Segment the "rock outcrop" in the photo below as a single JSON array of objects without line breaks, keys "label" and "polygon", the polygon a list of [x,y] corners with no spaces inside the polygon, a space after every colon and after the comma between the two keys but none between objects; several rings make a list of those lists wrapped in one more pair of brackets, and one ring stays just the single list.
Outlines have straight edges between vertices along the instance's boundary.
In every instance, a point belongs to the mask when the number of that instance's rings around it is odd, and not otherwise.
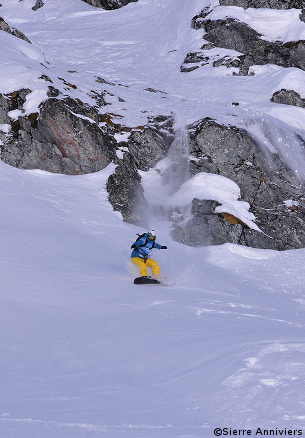
[{"label": "rock outcrop", "polygon": [[118,143],[120,147],[124,150],[122,159],[116,158],[116,172],[110,176],[107,185],[107,190],[109,194],[109,199],[114,209],[120,212],[126,221],[135,224],[145,226],[147,222],[147,214],[149,207],[145,198],[140,176],[138,170],[147,171],[156,165],[158,161],[166,156],[172,138],[170,133],[166,134],[166,131],[159,129],[166,124],[172,123],[166,118],[160,118],[152,122],[152,126],[147,126],[140,130],[132,131],[127,142]]},{"label": "rock outcrop", "polygon": [[0,30],[8,33],[31,44],[31,41],[20,31],[12,26],[10,26],[1,16],[0,19]]},{"label": "rock outcrop", "polygon": [[218,244],[229,242],[260,248],[268,248],[280,250],[305,247],[305,216],[304,189],[294,174],[283,162],[279,156],[263,149],[245,130],[230,126],[221,125],[210,119],[206,119],[191,127],[190,140],[191,174],[194,175],[199,172],[204,172],[222,175],[237,183],[241,191],[241,200],[248,202],[251,206],[250,211],[255,215],[257,224],[261,232],[251,229],[230,214],[218,214],[214,212],[218,204],[213,201],[192,200],[192,218],[183,228],[177,224],[174,230],[174,235],[177,240],[191,245]]},{"label": "rock outcrop", "polygon": [[117,165],[115,173],[110,176],[107,183],[107,191],[109,194],[109,201],[112,205],[114,210],[119,211],[126,222],[143,226],[146,224],[145,212],[149,208],[145,198],[140,176],[133,155],[125,151],[123,159],[117,161]]},{"label": "rock outcrop", "polygon": [[[117,127],[106,114],[100,114],[98,109],[69,98],[60,99],[56,92],[41,106],[40,113],[20,116],[17,120],[11,120],[7,115],[10,111],[18,109],[22,111],[26,97],[31,90],[21,90],[6,96],[0,95],[0,124],[12,128],[9,135],[2,134],[1,159],[8,164],[22,169],[37,169],[73,175],[94,172],[104,168],[112,161],[116,164],[115,173],[108,178],[107,189],[112,207],[121,213],[125,221],[145,226],[149,207],[144,197],[139,170],[146,172],[166,156],[173,139],[172,120],[165,117],[151,121],[150,125],[136,129],[124,128],[130,133],[127,141],[117,143],[114,136],[123,127]],[[216,213],[217,201],[193,199],[191,207],[192,218],[184,225],[173,219],[173,239],[189,245],[212,245],[230,242],[255,247],[281,250],[305,247],[305,208],[303,187],[294,174],[284,163],[279,156],[261,148],[247,131],[233,126],[225,126],[207,118],[189,127],[190,138],[191,176],[203,172],[225,176],[237,183],[241,191],[241,200],[249,203],[261,232],[251,229],[240,220],[228,212]],[[302,100],[298,95],[281,91],[272,97],[276,101],[302,104]],[[172,216],[179,217],[179,210]]]},{"label": "rock outcrop", "polygon": [[[15,121],[8,116],[9,111],[18,110],[22,113],[27,95],[32,91],[27,89],[21,90],[5,96],[0,95],[0,125],[7,127],[8,136],[3,131],[0,135],[2,141],[1,152],[1,160],[8,164],[23,169],[39,169],[55,173],[62,173],[71,175],[91,173],[103,169],[111,162],[116,163],[116,169],[114,174],[110,176],[107,186],[109,194],[109,200],[115,210],[119,211],[127,222],[140,224],[145,222],[145,213],[147,206],[143,193],[140,176],[138,170],[146,171],[166,155],[171,139],[171,133],[165,130],[170,129],[171,123],[167,118],[160,117],[151,121],[151,126],[141,127],[137,129],[124,128],[112,122],[111,114],[106,113],[100,114],[98,109],[71,98],[60,98],[58,91],[50,88],[50,98],[41,105],[40,112],[19,117]],[[128,141],[117,143],[113,134],[119,133],[123,129],[130,133]],[[102,96],[98,96],[99,107],[105,105]]]},{"label": "rock outcrop", "polygon": [[303,108],[305,108],[305,99],[302,99],[300,95],[296,92],[292,90],[281,89],[281,90],[273,94],[273,95],[270,100],[272,102],[281,104],[297,106]]},{"label": "rock outcrop", "polygon": [[36,0],[36,2],[34,6],[33,5],[32,10],[36,11],[37,10],[43,7],[44,5],[43,1],[41,0]]},{"label": "rock outcrop", "polygon": [[[225,176],[236,182],[241,190],[241,199],[251,204],[250,211],[256,216],[256,223],[262,232],[251,229],[237,219],[227,214],[216,214],[215,210],[218,205],[216,201],[194,199],[192,203],[192,219],[183,227],[177,223],[174,228],[174,233],[177,240],[193,245],[216,244],[230,242],[262,248],[283,249],[305,247],[305,210],[303,185],[278,154],[273,154],[259,146],[247,131],[233,126],[223,126],[210,119],[206,119],[191,127],[191,155],[194,159],[191,163],[191,171],[193,175],[201,171]],[[305,70],[305,41],[296,41],[284,44],[278,41],[272,42],[263,39],[260,34],[246,24],[230,17],[213,20],[208,17],[211,9],[207,8],[194,18],[192,24],[195,29],[205,29],[204,42],[200,51],[188,53],[181,68],[181,72],[187,72],[208,64],[214,67],[225,66],[232,69],[232,75],[250,75],[250,66],[257,65],[274,64],[285,68],[294,67]],[[236,6],[244,8],[302,9],[304,3],[292,0],[220,0],[220,6]],[[305,101],[296,91],[282,89],[275,93],[270,100],[275,103],[305,107]],[[214,56],[216,47],[228,50],[228,56]],[[299,17],[304,22],[305,11],[301,10]],[[300,136],[299,143],[304,142]]]},{"label": "rock outcrop", "polygon": [[[105,167],[113,160],[116,143],[112,136],[101,130],[96,122],[100,116],[93,108],[82,105],[71,99],[61,100],[57,98],[50,98],[43,104],[40,114],[36,113],[11,121],[11,133],[2,146],[1,151],[1,159],[8,164],[25,169],[40,169],[56,173],[77,174],[95,172]],[[7,109],[21,109],[26,96],[31,90],[21,90],[5,98],[1,95],[2,111],[2,123],[8,123],[6,113]]]},{"label": "rock outcrop", "polygon": [[[227,68],[232,67],[238,70],[233,71],[232,75],[248,75],[250,67],[254,65],[261,65],[272,64],[284,67],[295,67],[305,70],[305,41],[294,41],[284,44],[279,41],[272,42],[262,39],[262,35],[244,23],[229,17],[222,19],[213,20],[208,18],[210,10],[205,8],[201,13],[193,18],[192,24],[195,29],[203,28],[205,31],[204,40],[209,42],[203,44],[200,51],[188,53],[181,68],[181,72],[187,72],[204,66],[210,63],[213,67],[226,66]],[[287,0],[288,1],[242,0],[221,0],[221,6],[237,6],[245,8],[256,8],[261,7],[283,9],[301,7],[299,2]],[[232,55],[217,57],[210,55],[209,51],[216,47],[235,51],[237,55]],[[299,19],[302,20],[303,15],[301,13]]]},{"label": "rock outcrop", "polygon": [[251,8],[261,8],[280,9],[280,10],[293,8],[300,9],[304,8],[303,2],[296,0],[220,0],[219,3],[222,6],[234,6],[243,7],[244,9]]},{"label": "rock outcrop", "polygon": [[[146,172],[166,156],[173,140],[173,118],[160,116],[147,122],[146,126],[128,127],[116,123],[114,114],[106,110],[105,93],[91,91],[96,103],[92,107],[76,99],[62,95],[51,84],[49,88],[48,99],[40,105],[39,113],[25,114],[24,105],[31,90],[25,88],[6,95],[0,95],[0,126],[1,159],[8,164],[23,169],[38,169],[71,175],[95,172],[104,168],[111,162],[116,164],[115,172],[108,178],[107,187],[110,202],[115,210],[121,213],[125,221],[145,227],[149,200],[145,199],[141,179],[141,172]],[[251,228],[228,211],[218,212],[219,203],[214,199],[193,199],[188,211],[191,215],[185,220],[184,212],[177,207],[174,211],[164,209],[164,214],[172,223],[172,234],[174,239],[188,245],[215,245],[230,242],[254,247],[281,250],[305,247],[305,196],[303,184],[279,155],[261,146],[246,128],[223,125],[207,117],[188,127],[190,150],[190,169],[191,177],[201,172],[223,176],[235,182],[240,188],[241,201],[248,202],[260,231]],[[247,75],[252,65],[272,63],[284,67],[295,67],[305,70],[305,41],[298,41],[284,45],[279,42],[272,43],[262,39],[257,32],[245,24],[231,18],[220,20],[206,20],[209,11],[205,10],[193,19],[193,27],[206,29],[205,42],[200,52],[189,53],[181,70],[185,72],[210,63],[215,67],[222,65],[235,68],[234,74]],[[297,0],[221,0],[221,5],[233,5],[245,8],[252,7],[295,8],[300,6]],[[296,91],[281,89],[273,94],[270,100],[275,103],[305,107],[305,100]],[[135,0],[82,0],[96,7],[115,9]],[[217,46],[231,51],[230,55],[220,58],[210,58],[209,51]],[[27,39],[4,21],[0,19],[0,29],[20,38]],[[122,132],[130,134],[121,143],[117,140]],[[37,10],[43,6],[43,0],[37,0],[33,9]],[[70,89],[76,87],[59,78]],[[97,82],[113,85],[98,77]],[[305,142],[301,137],[297,139],[304,146]],[[45,80],[52,84],[51,80],[45,76]],[[12,119],[14,113],[20,117]]]},{"label": "rock outcrop", "polygon": [[85,2],[95,7],[103,8],[109,10],[117,9],[121,7],[126,5],[131,2],[135,2],[139,0],[82,0]]}]

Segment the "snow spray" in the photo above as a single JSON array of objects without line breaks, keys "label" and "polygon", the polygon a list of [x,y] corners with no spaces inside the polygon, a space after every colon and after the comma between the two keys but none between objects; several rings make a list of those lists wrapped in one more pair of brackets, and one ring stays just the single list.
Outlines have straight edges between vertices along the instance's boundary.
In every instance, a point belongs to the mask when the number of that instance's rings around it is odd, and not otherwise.
[{"label": "snow spray", "polygon": [[277,169],[276,155],[280,156],[282,160],[294,173],[301,183],[304,183],[305,179],[305,138],[304,131],[290,126],[271,116],[265,116],[262,118],[252,118],[247,121],[244,127],[258,143],[266,153],[266,157],[269,162],[270,168],[276,171]]},{"label": "snow spray", "polygon": [[175,137],[169,149],[168,153],[168,157],[171,161],[171,165],[169,168],[168,174],[169,194],[172,195],[178,191],[182,184],[190,178],[190,172],[189,149],[189,141],[188,134],[186,128],[178,128],[175,134]]}]

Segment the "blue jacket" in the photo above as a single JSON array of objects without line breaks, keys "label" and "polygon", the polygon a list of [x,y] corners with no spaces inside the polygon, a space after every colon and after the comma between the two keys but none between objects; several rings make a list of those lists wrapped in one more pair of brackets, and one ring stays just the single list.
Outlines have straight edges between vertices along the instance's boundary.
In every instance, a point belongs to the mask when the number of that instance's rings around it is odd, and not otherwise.
[{"label": "blue jacket", "polygon": [[139,257],[145,259],[149,258],[150,252],[153,248],[162,249],[161,245],[154,241],[149,240],[146,233],[144,236],[133,244],[134,248],[131,254],[131,258],[135,257]]}]

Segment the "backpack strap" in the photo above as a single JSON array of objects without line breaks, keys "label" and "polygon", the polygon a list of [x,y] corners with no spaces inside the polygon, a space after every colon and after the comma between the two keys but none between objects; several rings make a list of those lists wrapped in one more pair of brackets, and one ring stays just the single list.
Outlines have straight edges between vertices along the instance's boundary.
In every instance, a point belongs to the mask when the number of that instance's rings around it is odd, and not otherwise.
[{"label": "backpack strap", "polygon": [[[132,248],[138,248],[145,247],[147,245],[148,241],[148,239],[146,238],[144,243],[140,244],[141,245],[136,245],[136,241],[137,242],[146,235],[148,234],[146,233],[144,233],[141,235],[138,234],[138,237],[132,246]],[[152,244],[151,250],[152,249],[153,249],[155,245],[155,239]]]}]

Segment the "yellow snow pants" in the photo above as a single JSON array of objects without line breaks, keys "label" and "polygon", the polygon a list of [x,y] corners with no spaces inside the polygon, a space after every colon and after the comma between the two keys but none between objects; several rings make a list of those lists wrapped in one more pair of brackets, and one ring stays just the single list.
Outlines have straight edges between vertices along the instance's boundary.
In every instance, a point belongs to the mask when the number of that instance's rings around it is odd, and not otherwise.
[{"label": "yellow snow pants", "polygon": [[152,274],[156,279],[160,276],[160,270],[157,262],[149,258],[147,259],[145,264],[144,259],[139,257],[132,257],[131,260],[133,263],[139,267],[141,276],[147,276],[147,267],[151,268]]}]

